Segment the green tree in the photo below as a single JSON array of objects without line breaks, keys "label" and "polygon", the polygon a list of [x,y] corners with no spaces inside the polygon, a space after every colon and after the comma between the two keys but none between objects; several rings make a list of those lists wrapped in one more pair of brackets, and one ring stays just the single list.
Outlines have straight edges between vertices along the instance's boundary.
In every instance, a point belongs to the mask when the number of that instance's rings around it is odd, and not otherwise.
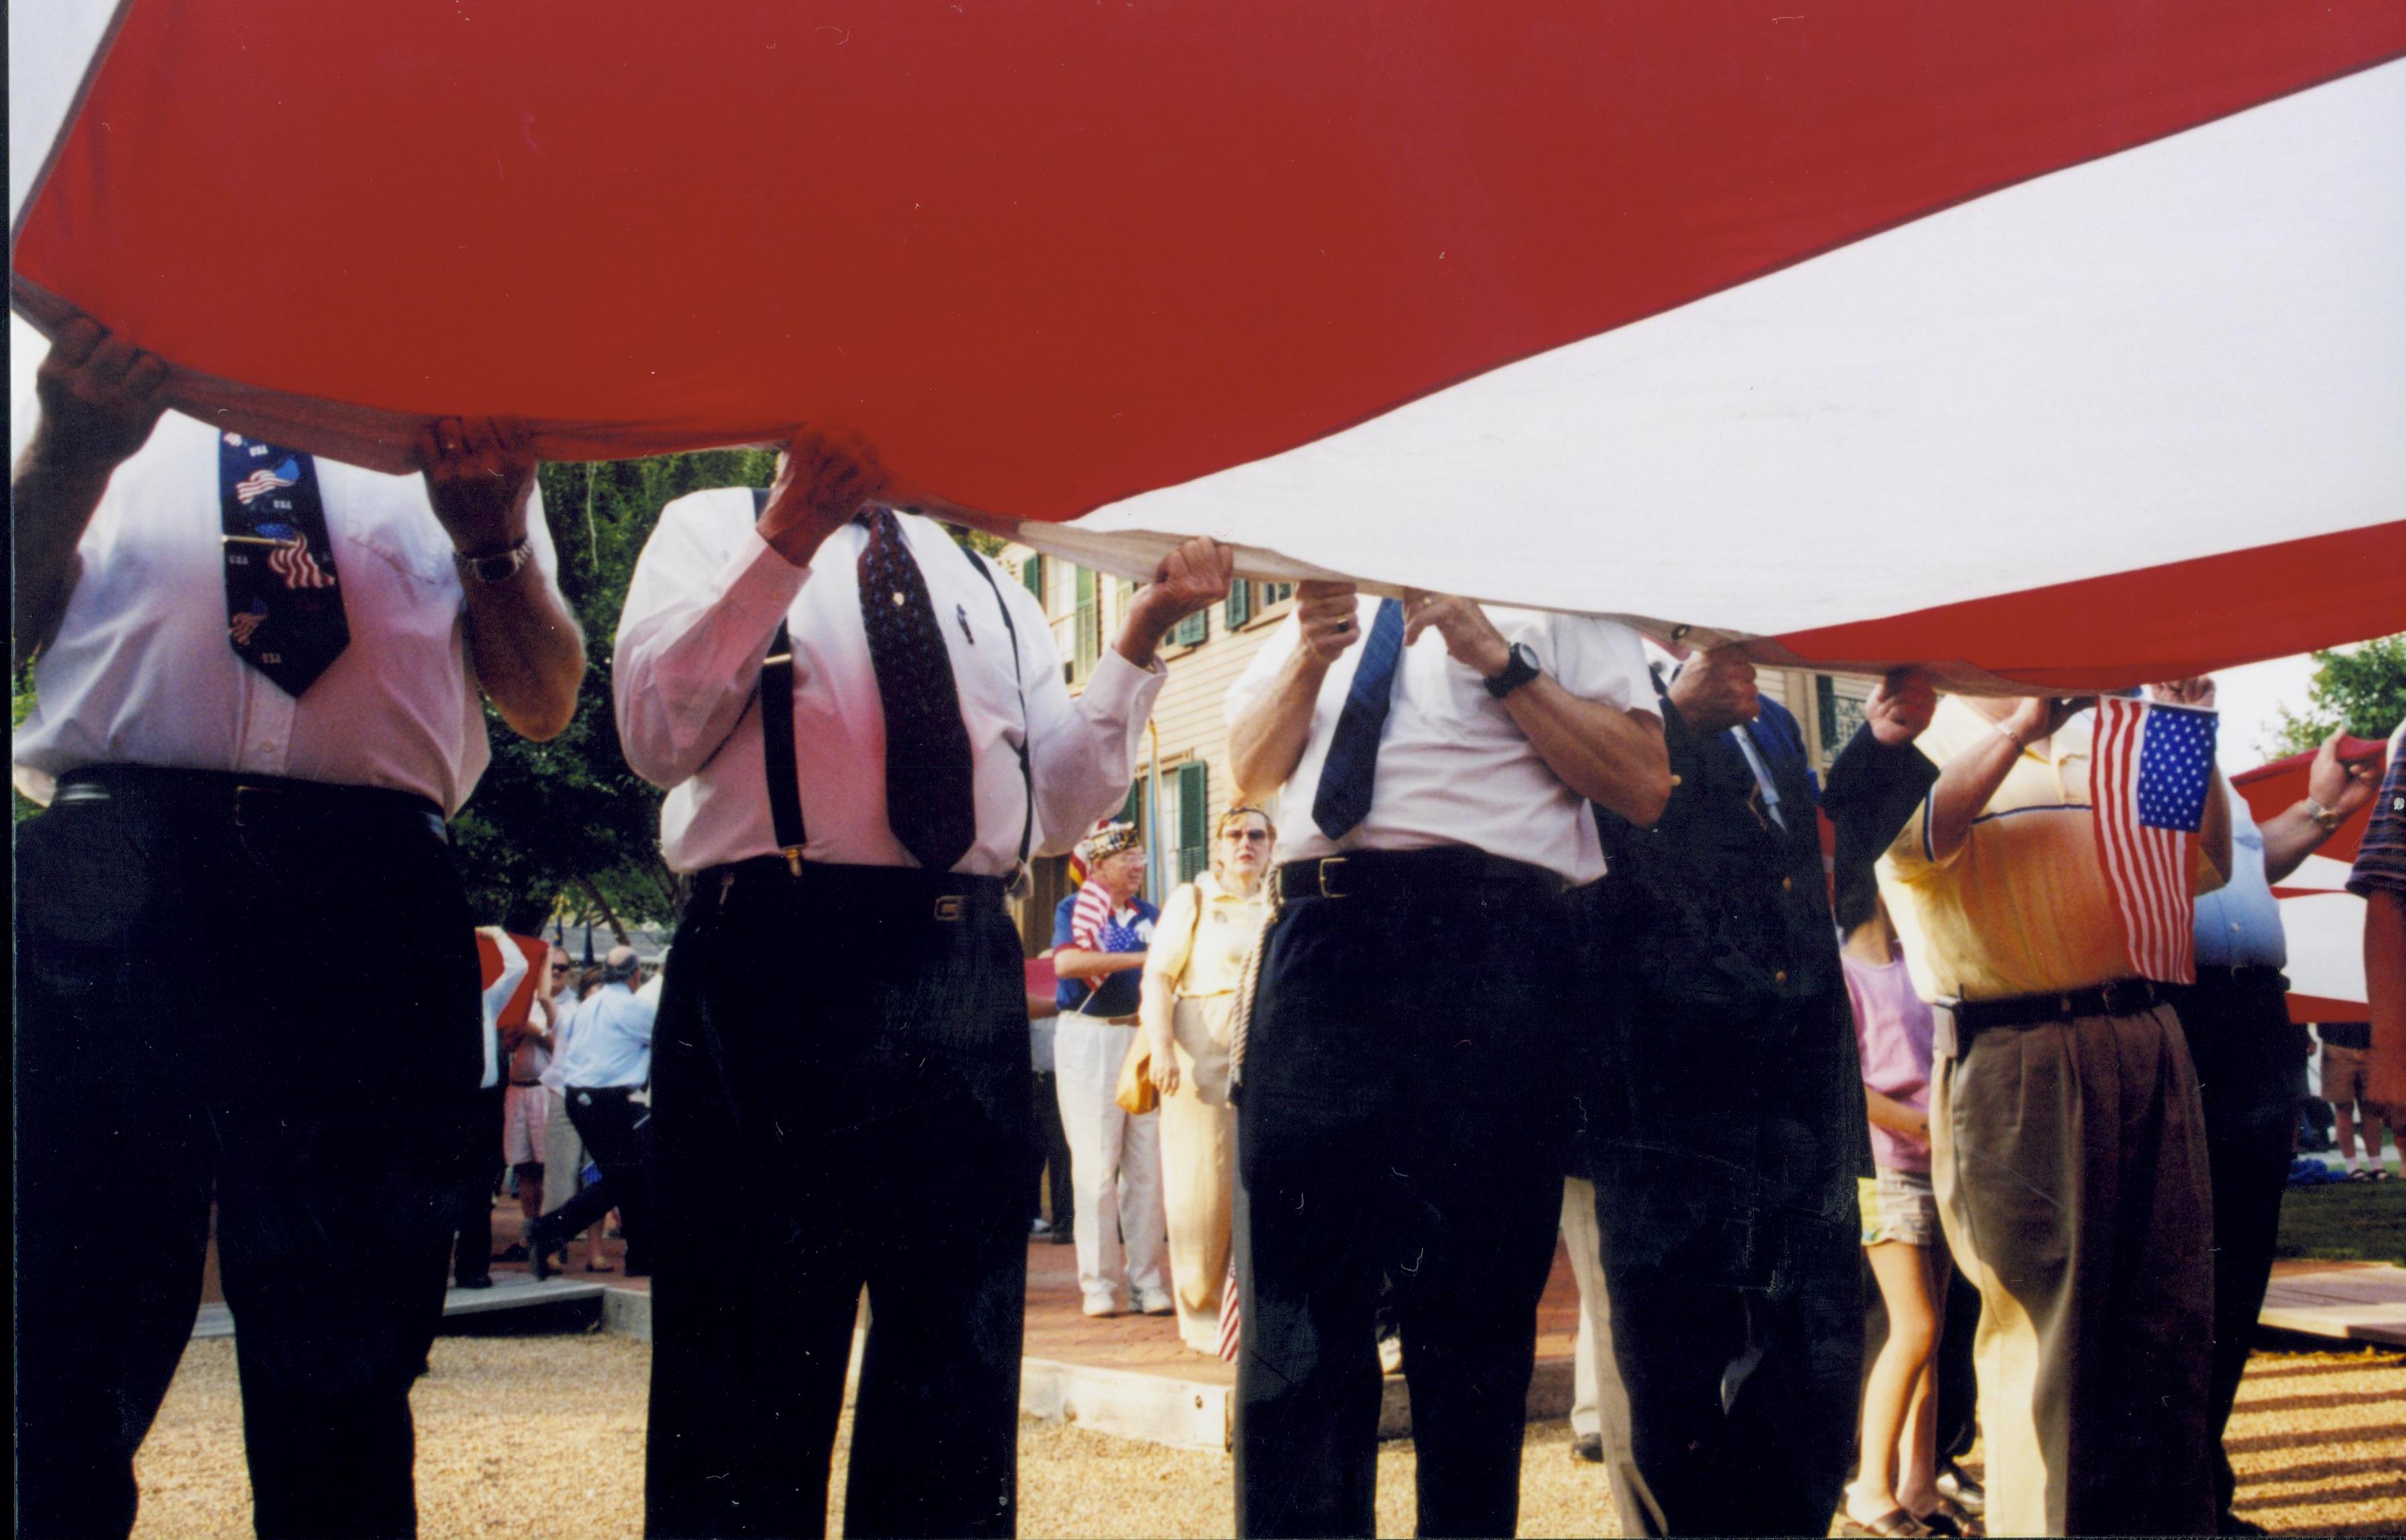
[{"label": "green tree", "polygon": [[517,736],[488,708],[493,762],[454,826],[455,849],[476,916],[531,935],[554,918],[600,920],[620,934],[629,925],[665,923],[674,917],[684,886],[660,858],[658,844],[659,793],[628,769],[620,750],[610,699],[614,637],[635,561],[666,503],[689,492],[720,487],[767,485],[774,457],[766,451],[724,450],[594,464],[545,464],[540,473],[545,510],[559,555],[561,589],[586,632],[588,665],[577,713],[567,730],[547,744]]},{"label": "green tree", "polygon": [[2314,652],[2316,668],[2308,690],[2308,707],[2302,714],[2282,709],[2270,749],[2282,756],[2314,749],[2336,728],[2342,728],[2359,738],[2386,738],[2406,716],[2406,632],[2343,648]]}]

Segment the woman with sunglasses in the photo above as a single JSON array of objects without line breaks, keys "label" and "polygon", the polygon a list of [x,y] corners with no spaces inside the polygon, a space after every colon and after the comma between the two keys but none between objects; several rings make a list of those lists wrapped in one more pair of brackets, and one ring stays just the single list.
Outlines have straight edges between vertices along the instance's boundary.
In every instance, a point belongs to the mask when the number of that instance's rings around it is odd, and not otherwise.
[{"label": "woman with sunglasses", "polygon": [[1267,911],[1264,881],[1276,834],[1268,816],[1259,808],[1242,805],[1229,809],[1217,822],[1209,871],[1172,892],[1158,921],[1142,979],[1139,1018],[1150,1053],[1151,1078],[1161,1095],[1159,1134],[1174,1296],[1182,1338],[1195,1351],[1218,1355],[1223,1284],[1228,1275],[1233,1206],[1235,1113],[1228,1102],[1230,1025],[1245,959]]}]

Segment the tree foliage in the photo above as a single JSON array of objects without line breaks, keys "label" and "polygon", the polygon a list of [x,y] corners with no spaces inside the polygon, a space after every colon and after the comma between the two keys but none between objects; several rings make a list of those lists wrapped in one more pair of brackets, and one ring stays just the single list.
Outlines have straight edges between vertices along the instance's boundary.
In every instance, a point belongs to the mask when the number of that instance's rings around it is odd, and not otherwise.
[{"label": "tree foliage", "polygon": [[455,848],[476,915],[526,934],[541,929],[552,917],[596,918],[617,927],[671,921],[682,900],[682,883],[661,860],[657,843],[661,793],[632,773],[620,750],[610,695],[614,637],[634,563],[666,503],[689,492],[725,486],[766,486],[774,457],[766,451],[725,450],[595,464],[546,464],[540,473],[544,507],[558,552],[561,589],[586,633],[588,666],[576,715],[562,735],[545,744],[520,738],[487,707],[493,762],[454,826]]},{"label": "tree foliage", "polygon": [[2406,632],[2348,647],[2314,653],[2316,669],[2308,688],[2308,707],[2302,714],[2282,710],[2274,733],[2274,752],[2285,755],[2314,749],[2335,729],[2343,728],[2353,736],[2376,739],[2387,737],[2406,716]]}]

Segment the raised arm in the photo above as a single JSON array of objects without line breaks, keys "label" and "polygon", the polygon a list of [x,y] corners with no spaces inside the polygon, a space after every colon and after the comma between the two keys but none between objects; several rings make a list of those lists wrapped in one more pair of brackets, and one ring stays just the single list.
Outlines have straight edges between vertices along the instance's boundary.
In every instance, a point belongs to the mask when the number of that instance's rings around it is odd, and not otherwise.
[{"label": "raised arm", "polygon": [[2028,746],[2050,735],[2073,714],[2083,701],[2032,697],[2008,700],[1969,699],[1972,709],[1989,723],[1992,730],[1944,764],[1930,795],[1927,833],[1930,855],[1945,862],[1960,850],[1972,828]]},{"label": "raised arm", "polygon": [[1230,726],[1231,770],[1238,786],[1248,796],[1267,796],[1284,784],[1295,770],[1308,739],[1318,692],[1333,661],[1361,640],[1356,590],[1351,583],[1305,582],[1297,586],[1295,615],[1298,639],[1267,690],[1237,716]]},{"label": "raised arm", "polygon": [[781,458],[766,507],[756,525],[746,510],[730,517],[705,493],[669,503],[635,566],[616,634],[612,682],[620,742],[630,766],[652,784],[670,789],[689,778],[720,749],[753,697],[769,643],[809,576],[809,563],[826,539],[885,486],[885,475],[870,446],[854,435],[829,430],[797,435]]},{"label": "raised arm", "polygon": [[38,425],[12,473],[11,523],[14,562],[12,672],[54,636],[81,573],[77,547],[116,468],[145,445],[164,407],[158,394],[167,374],[163,361],[82,318],[63,329],[36,374],[35,391],[40,410]]},{"label": "raised arm", "polygon": [[1234,556],[1206,538],[1182,543],[1158,564],[1152,581],[1137,591],[1121,635],[1101,658],[1082,694],[1070,698],[1040,605],[1022,588],[1006,583],[1000,590],[1012,614],[1028,713],[1038,823],[1043,834],[1035,848],[1051,855],[1065,852],[1088,827],[1121,804],[1131,783],[1137,745],[1166,674],[1153,657],[1160,640],[1179,621],[1226,596]]},{"label": "raised arm", "polygon": [[417,450],[433,510],[461,559],[469,659],[479,685],[513,729],[536,742],[556,737],[573,719],[586,666],[583,636],[548,571],[532,558],[531,532],[536,465],[522,424],[512,418],[442,417],[422,430]]},{"label": "raised arm", "polygon": [[[2382,768],[2378,762],[2369,765],[2342,761],[2337,751],[2345,729],[2335,730],[2320,748],[2309,771],[2307,798],[2259,825],[2264,845],[2267,882],[2276,884],[2291,875],[2342,824],[2371,799],[2381,779]],[[2314,812],[2318,807],[2324,814],[2319,820]]]}]

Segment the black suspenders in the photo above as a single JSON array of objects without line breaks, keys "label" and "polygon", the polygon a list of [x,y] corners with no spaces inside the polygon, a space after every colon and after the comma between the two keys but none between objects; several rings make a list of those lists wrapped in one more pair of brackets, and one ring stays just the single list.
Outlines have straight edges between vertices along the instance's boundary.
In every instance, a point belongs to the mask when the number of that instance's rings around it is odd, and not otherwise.
[{"label": "black suspenders", "polygon": [[[763,661],[758,685],[763,736],[764,769],[774,839],[793,875],[800,877],[808,836],[800,797],[793,715],[793,660],[788,621],[781,619]],[[1026,803],[1017,859],[1024,869],[1033,835],[1033,791],[1027,713],[1015,626],[990,567],[972,551],[963,553],[993,591],[1012,645],[1014,683],[1022,709],[1023,733],[1017,749]],[[770,493],[756,487],[752,491],[756,521],[765,513]]]}]

